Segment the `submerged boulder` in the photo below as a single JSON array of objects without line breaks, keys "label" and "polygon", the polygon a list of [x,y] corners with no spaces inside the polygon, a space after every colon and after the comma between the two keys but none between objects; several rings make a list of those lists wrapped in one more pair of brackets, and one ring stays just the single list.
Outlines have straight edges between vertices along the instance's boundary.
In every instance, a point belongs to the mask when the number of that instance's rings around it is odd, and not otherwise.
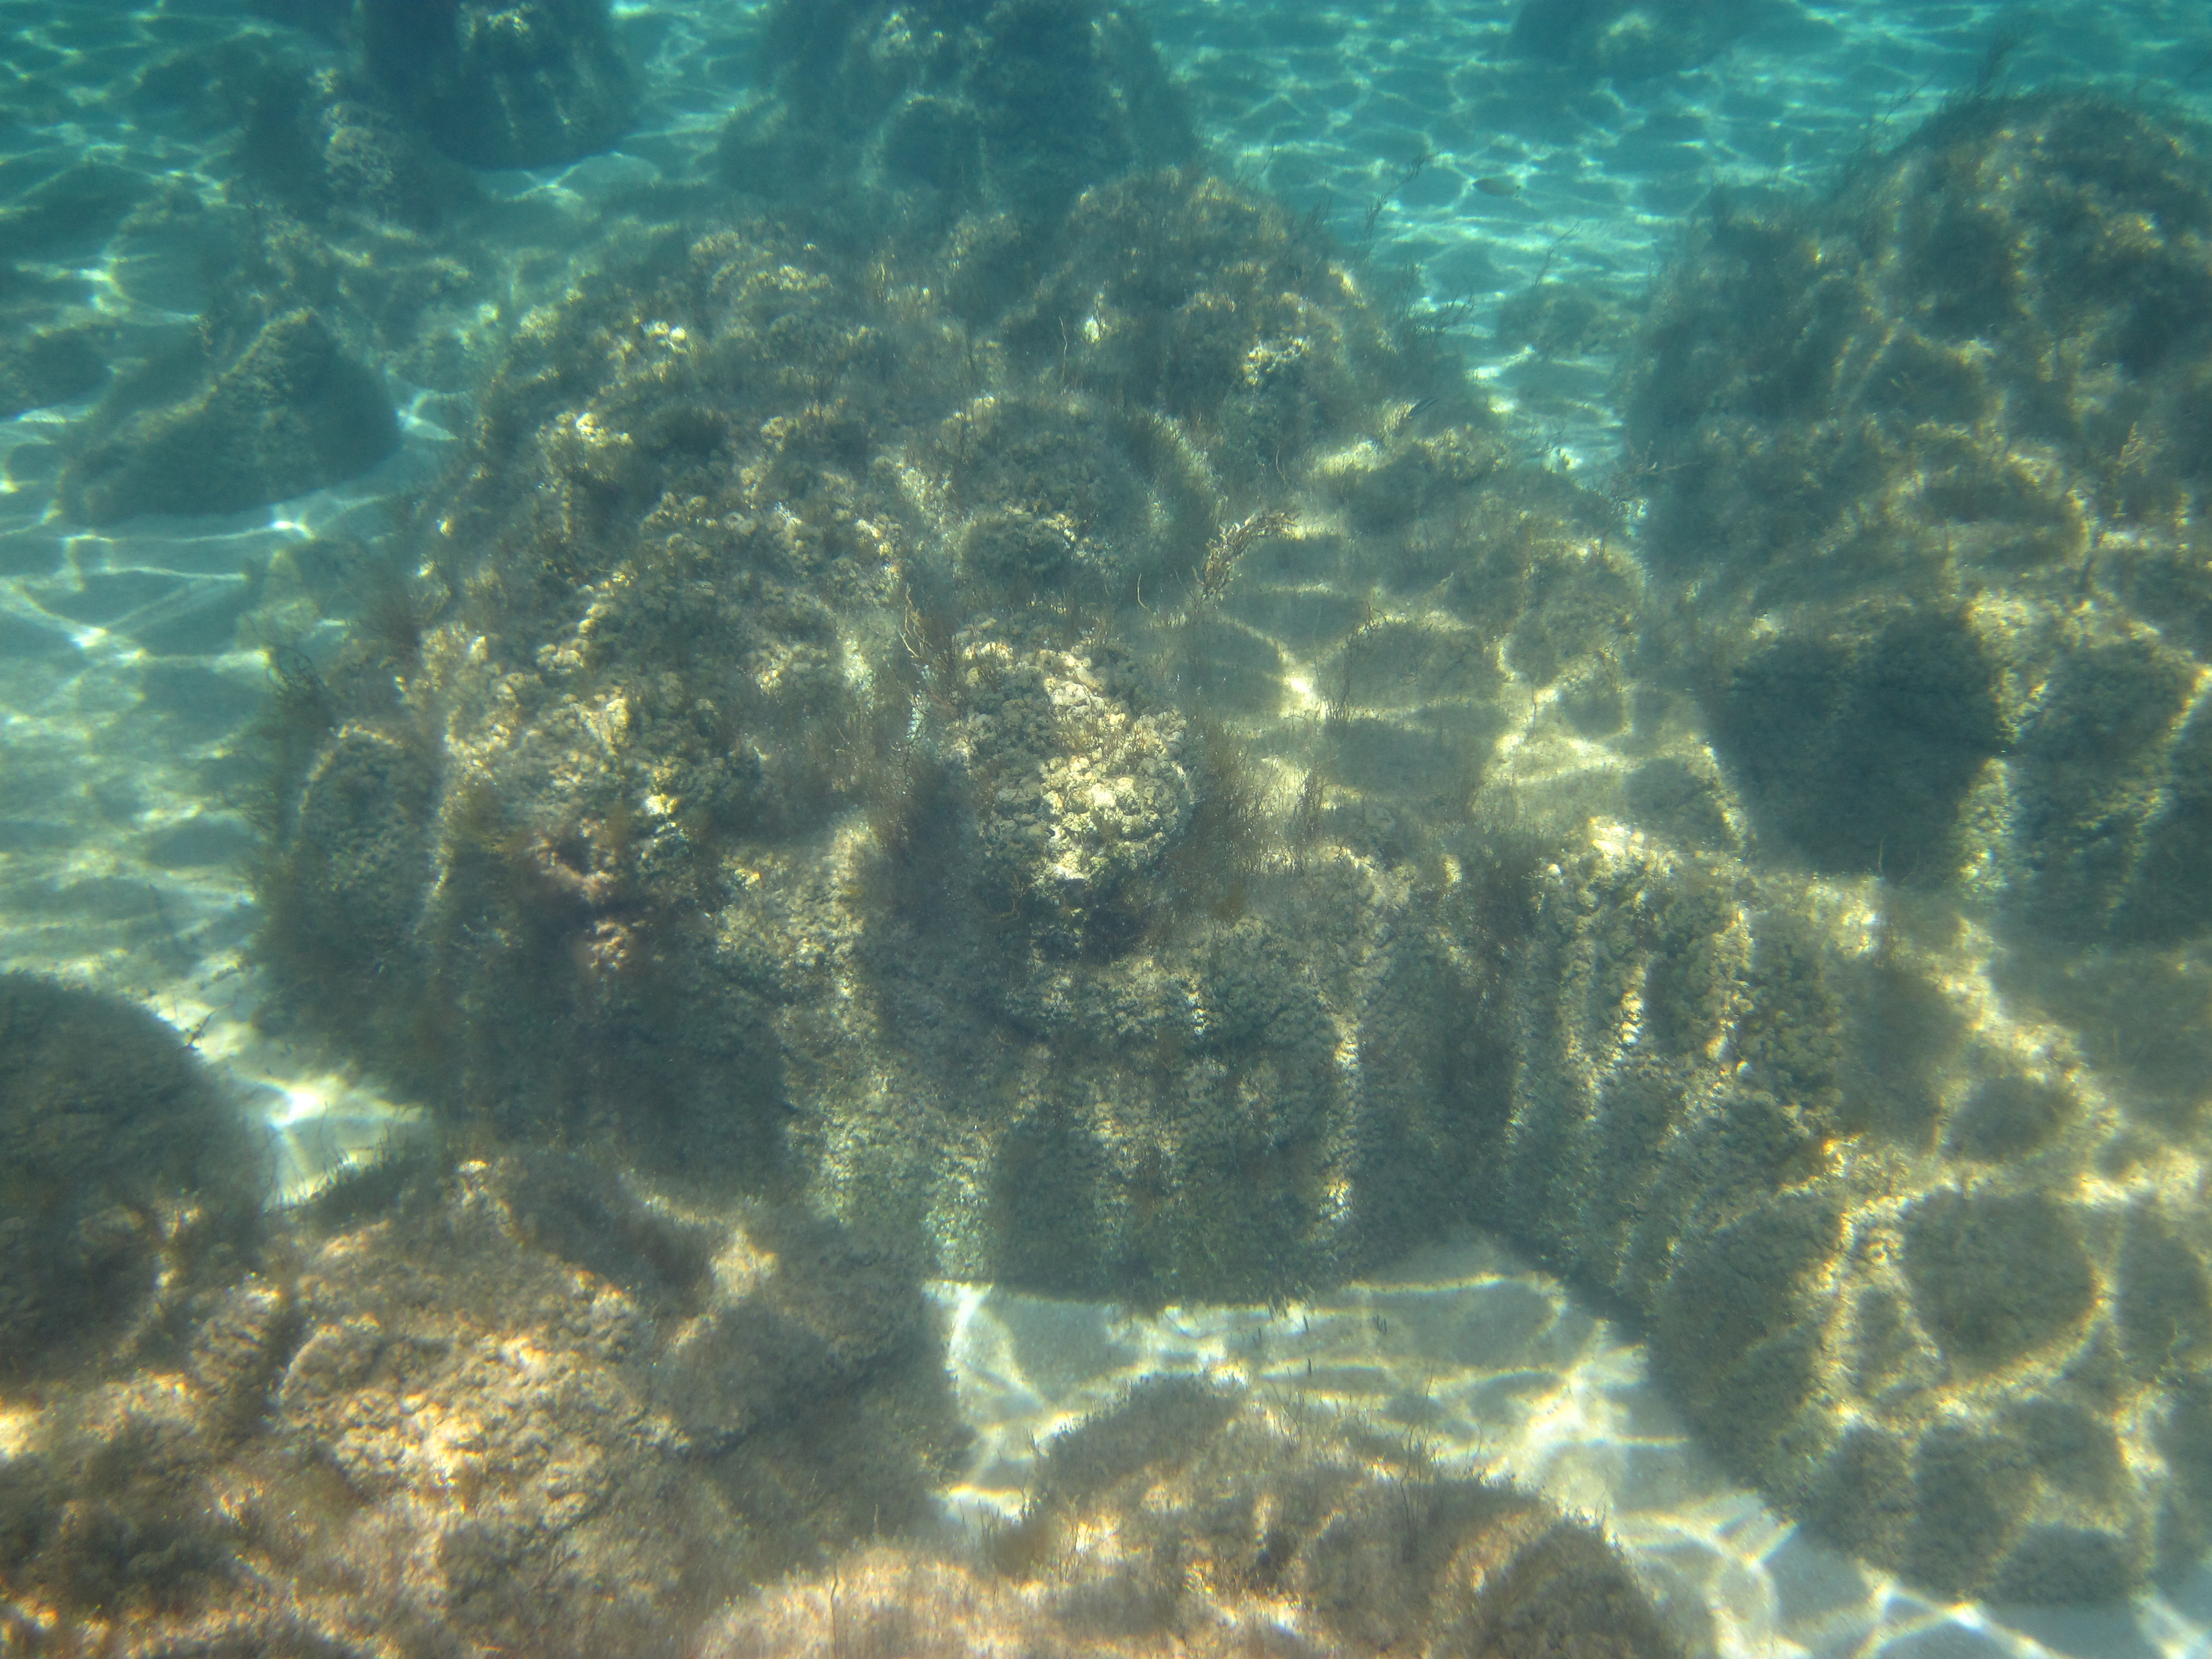
[{"label": "submerged boulder", "polygon": [[777,0],[763,22],[762,56],[767,89],[730,125],[720,150],[724,176],[746,193],[804,205],[856,192],[889,216],[941,224],[970,210],[1051,219],[1084,190],[1148,167],[1188,163],[1199,148],[1189,114],[1150,40],[1128,9],[1099,0],[933,0],[915,6],[881,0]]},{"label": "submerged boulder", "polygon": [[2198,404],[2209,364],[2212,167],[2195,135],[2097,97],[2054,94],[1961,103],[1815,200],[1716,197],[1658,290],[1631,362],[1626,437],[1649,488],[1650,662],[1700,710],[1744,827],[1743,856],[1717,859],[1669,837],[1592,833],[1547,877],[1529,956],[1514,1111],[1495,1192],[1504,1225],[1646,1314],[1656,1367],[1731,1464],[1834,1540],[1947,1595],[2101,1600],[2198,1560],[2212,1528],[2196,1470],[2207,1454],[2194,1401],[2212,1356],[2212,1224],[2196,1199],[2206,1165],[2205,975],[2212,948],[2201,774],[2212,598],[2195,510],[2207,483]]},{"label": "submerged boulder", "polygon": [[162,1343],[185,1298],[246,1268],[258,1228],[264,1151],[242,1115],[218,1091],[180,1036],[149,1012],[114,997],[27,974],[0,975],[0,1378],[11,1380]]},{"label": "submerged boulder", "polygon": [[1535,1659],[1541,1656],[1669,1659],[1680,1650],[1674,1633],[1601,1532],[1507,1485],[1444,1474],[1396,1441],[1357,1422],[1270,1408],[1249,1395],[1183,1376],[1144,1383],[1121,1405],[1070,1428],[1047,1446],[1028,1510],[973,1555],[881,1546],[841,1559],[830,1574],[796,1577],[732,1607],[701,1645],[704,1659],[767,1659],[845,1645],[923,1658],[1011,1651],[1036,1656],[1262,1653],[1313,1659],[1398,1651]]},{"label": "submerged boulder", "polygon": [[726,1598],[872,1533],[918,1528],[960,1442],[934,1327],[911,1270],[810,1218],[764,1207],[702,1209],[570,1157],[540,1154],[452,1166],[416,1158],[354,1180],[270,1225],[279,1238],[265,1270],[191,1306],[175,1352],[108,1378],[56,1376],[37,1398],[13,1399],[0,1474],[0,1593],[36,1613],[32,1638],[95,1645],[121,1628],[150,1650],[406,1656],[520,1649],[550,1656],[675,1651]]},{"label": "submerged boulder", "polygon": [[[1446,1224],[1475,1139],[1455,1133],[1447,1079],[1494,1063],[1490,1036],[1456,1017],[1497,971],[1455,946],[1465,896],[1429,825],[1485,763],[1497,641],[1522,625],[1532,673],[1600,686],[1625,648],[1630,583],[1617,557],[1580,549],[1573,501],[1541,480],[1505,478],[1484,407],[1413,329],[1373,301],[1305,226],[1213,178],[1162,173],[1092,192],[1061,222],[1040,274],[984,327],[950,309],[989,251],[953,239],[890,285],[767,220],[671,243],[544,313],[487,394],[482,455],[424,555],[449,604],[401,668],[442,736],[393,702],[389,653],[337,663],[286,785],[264,940],[296,1017],[338,1025],[426,1089],[518,1134],[615,1133],[641,1157],[707,1164],[738,1184],[798,1179],[836,1215],[907,1231],[948,1271],[1090,1293],[1248,1294],[1336,1278]],[[1454,543],[1491,563],[1484,578],[1455,573]],[[1161,231],[1133,267],[1127,232],[1149,222]],[[1519,591],[1530,556],[1547,561],[1540,595]]]},{"label": "submerged boulder", "polygon": [[236,512],[303,494],[365,472],[393,452],[400,441],[397,413],[378,376],[350,354],[315,311],[302,308],[269,319],[227,363],[205,362],[183,395],[159,400],[163,375],[151,373],[122,382],[93,420],[96,435],[63,477],[63,498],[88,520],[109,525],[141,514],[199,514]]},{"label": "submerged boulder", "polygon": [[392,111],[380,94],[356,75],[326,69],[308,72],[281,59],[251,74],[240,94],[248,112],[231,158],[254,191],[307,219],[328,224],[339,216],[433,234],[473,199],[465,169],[430,149],[428,141]]},{"label": "submerged boulder", "polygon": [[360,0],[358,16],[362,58],[368,72],[441,153],[471,167],[495,168],[544,167],[572,161],[608,147],[628,129],[640,94],[635,72],[614,35],[606,0]]}]

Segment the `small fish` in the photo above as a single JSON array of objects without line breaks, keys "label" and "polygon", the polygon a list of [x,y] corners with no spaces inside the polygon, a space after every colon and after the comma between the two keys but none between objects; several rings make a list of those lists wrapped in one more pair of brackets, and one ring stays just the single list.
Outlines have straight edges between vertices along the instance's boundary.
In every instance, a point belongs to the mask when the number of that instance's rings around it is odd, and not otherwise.
[{"label": "small fish", "polygon": [[1473,182],[1477,190],[1492,197],[1507,198],[1517,196],[1521,187],[1518,180],[1506,176],[1492,175],[1477,178]]}]

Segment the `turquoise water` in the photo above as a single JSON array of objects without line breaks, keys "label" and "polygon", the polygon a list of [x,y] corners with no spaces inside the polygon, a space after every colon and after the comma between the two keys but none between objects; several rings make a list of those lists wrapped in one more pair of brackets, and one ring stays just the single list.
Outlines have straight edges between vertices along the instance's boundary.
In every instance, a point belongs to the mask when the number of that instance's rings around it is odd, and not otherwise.
[{"label": "turquoise water", "polygon": [[[0,966],[120,996],[188,1038],[224,1102],[271,1133],[266,1187],[281,1217],[350,1171],[548,1145],[622,1162],[656,1214],[705,1228],[715,1171],[919,1259],[968,1431],[917,1510],[980,1529],[1020,1511],[1042,1440],[1149,1375],[1193,1370],[1381,1417],[1456,1470],[1506,1474],[1605,1524],[1691,1651],[2191,1653],[2205,1644],[2206,1066],[2205,550],[2196,525],[2199,114],[2212,42],[2192,7],[1807,4],[1685,9],[1686,38],[1486,5],[1148,4],[1110,55],[1111,110],[999,87],[1027,128],[913,125],[846,155],[786,112],[842,70],[745,4],[617,6],[594,46],[514,103],[450,90],[348,8],[6,4],[0,143]],[[1283,301],[1253,349],[1215,362],[1188,331],[1152,381],[1127,368],[1145,302],[1114,283],[1137,213],[1065,255],[948,228],[963,205],[1056,225],[1080,188],[1179,160],[1282,210],[1250,235]],[[0,1391],[0,1455],[29,1469],[67,1393],[190,1375],[210,1301],[85,1352]],[[1942,312],[1951,268],[2015,257],[2063,308],[2018,326]],[[193,1269],[288,1377],[322,1312],[241,1313],[234,1261]],[[24,1651],[67,1620],[20,1528],[0,1577]],[[1746,1428],[1790,1332],[1820,1347],[1787,1431]],[[684,577],[609,545],[609,522],[709,548]],[[1333,351],[1355,365],[1297,418],[1267,399]],[[349,865],[343,850],[404,813],[421,760],[422,834]],[[1176,1103],[1220,1100],[1265,1130],[1186,1136]],[[2112,100],[2069,127],[2027,100],[2056,88]],[[1988,255],[1927,203],[2004,214]],[[1919,1461],[1861,1492],[1847,1445]],[[586,1251],[561,1260],[638,1299],[640,1280]],[[1637,1230],[1678,1200],[1683,1218],[1655,1257]],[[52,1214],[21,1179],[0,1190],[16,1218]],[[697,252],[732,221],[760,253]],[[1807,1194],[1833,1237],[1787,1231]],[[1139,73],[1147,37],[1178,94]]]}]

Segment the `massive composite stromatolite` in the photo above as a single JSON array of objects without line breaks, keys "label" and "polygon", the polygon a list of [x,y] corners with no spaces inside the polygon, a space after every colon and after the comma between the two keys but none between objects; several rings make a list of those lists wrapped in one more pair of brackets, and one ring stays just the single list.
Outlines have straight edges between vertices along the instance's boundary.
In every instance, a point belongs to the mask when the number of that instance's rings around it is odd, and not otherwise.
[{"label": "massive composite stromatolite", "polygon": [[1629,433],[1652,511],[1632,545],[1613,505],[1511,461],[1477,393],[1315,232],[1202,172],[1145,173],[1012,205],[965,185],[860,257],[768,217],[684,230],[532,318],[488,393],[469,461],[437,505],[410,625],[295,686],[266,939],[301,1016],[339,1029],[447,1105],[519,1136],[588,1135],[784,1190],[958,1273],[1134,1297],[1274,1294],[1347,1274],[1459,1218],[1498,1225],[1641,1316],[1669,1385],[1723,1456],[1827,1534],[1943,1592],[2094,1599],[2195,1559],[2206,1535],[2208,1291],[2201,1171],[2203,890],[2193,867],[2205,584],[2190,523],[2204,166],[2183,141],[2125,111],[2050,98],[1958,110],[1813,204],[1714,205],[1654,301],[1629,386]]},{"label": "massive composite stromatolite", "polygon": [[2094,98],[2048,94],[1958,106],[1814,203],[1712,203],[1655,301],[1627,396],[1628,438],[1653,492],[1643,547],[1653,581],[1654,667],[1699,702],[1748,826],[1751,858],[1723,865],[1630,837],[1564,863],[1537,933],[1570,996],[1543,991],[1523,1017],[1534,1042],[1516,1117],[1516,1225],[1650,1312],[1656,1356],[1740,1464],[1844,1543],[1944,1590],[2050,1599],[2095,1597],[2197,1559],[2208,1534],[2203,1396],[2212,1334],[2205,1208],[2206,670],[2212,599],[2200,530],[2212,174],[2195,136]]}]

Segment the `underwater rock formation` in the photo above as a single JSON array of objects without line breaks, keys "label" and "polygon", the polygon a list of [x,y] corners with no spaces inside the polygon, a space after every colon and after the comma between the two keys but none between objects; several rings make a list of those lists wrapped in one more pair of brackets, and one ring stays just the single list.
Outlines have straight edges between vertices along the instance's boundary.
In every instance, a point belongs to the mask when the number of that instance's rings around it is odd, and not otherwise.
[{"label": "underwater rock formation", "polygon": [[[2189,853],[2207,827],[2195,693],[2212,634],[2212,596],[2191,505],[2208,478],[2203,387],[2212,270],[2199,240],[2212,216],[2212,169],[2182,136],[2123,106],[2058,94],[1964,104],[1859,171],[1817,206],[1716,201],[1656,306],[1628,398],[1629,441],[1655,483],[1649,550],[1661,574],[1699,593],[1670,641],[1699,687],[1762,830],[1816,867],[1938,886],[1968,872],[2025,926],[2069,939],[2156,944],[2203,933],[2212,908]],[[1876,761],[1893,772],[1880,790],[1863,787]]]},{"label": "underwater rock formation", "polygon": [[362,60],[369,73],[439,150],[455,160],[477,167],[535,167],[570,161],[605,148],[623,134],[632,118],[639,92],[635,71],[615,37],[605,0],[362,0],[357,11]]},{"label": "underwater rock formation", "polygon": [[2181,1154],[2148,1140],[2061,1030],[1987,1006],[1992,937],[1945,905],[1902,901],[1861,908],[1817,884],[1629,836],[1601,836],[1548,871],[1517,988],[1521,1070],[1480,1212],[1571,1277],[1616,1296],[1644,1317],[1656,1371],[1727,1463],[1830,1539],[1942,1594],[2032,1601],[2100,1601],[2119,1595],[2160,1564],[2192,1561],[2197,1519],[2175,1479],[2204,1454],[2181,1432],[2189,1359],[2212,1334],[2199,1220],[2165,1175]]},{"label": "underwater rock formation", "polygon": [[170,1351],[105,1378],[82,1376],[11,1406],[9,1447],[0,1461],[0,1630],[12,1646],[94,1650],[127,1632],[136,1650],[375,1655],[660,1653],[673,1650],[727,1597],[877,1530],[915,1528],[960,1439],[928,1308],[910,1273],[811,1219],[769,1209],[700,1210],[568,1158],[539,1154],[438,1170],[421,1160],[368,1176],[272,1224],[272,1246],[253,1272],[198,1300]]},{"label": "underwater rock formation", "polygon": [[1050,222],[1085,189],[1147,168],[1192,161],[1198,146],[1188,113],[1149,38],[1125,8],[1096,0],[942,0],[900,6],[889,0],[779,0],[764,20],[760,61],[766,88],[725,134],[720,157],[725,178],[746,193],[809,208],[854,191],[887,223],[912,218],[942,226],[964,212],[1007,213]]},{"label": "underwater rock formation", "polygon": [[1624,825],[1595,833],[1546,874],[1520,988],[1520,1069],[1488,1213],[1570,1274],[1619,1295],[1646,1317],[1657,1369],[1730,1462],[1830,1537],[1944,1594],[2095,1601],[2196,1563],[2212,1533],[2201,1398],[2212,1355],[2212,1230],[2203,1210],[2207,933],[2201,704],[2212,609],[2195,507],[2200,493],[2212,167],[2191,137],[2102,100],[2055,94],[1961,104],[1814,202],[1714,201],[1655,299],[1629,385],[1628,439],[1648,480],[1652,679],[1698,702],[1743,819],[1741,859]]},{"label": "underwater rock formation", "polygon": [[270,318],[228,358],[163,365],[118,383],[92,419],[90,441],[64,473],[62,493],[72,509],[94,524],[111,524],[145,512],[183,514],[234,512],[295,496],[366,471],[397,448],[400,432],[393,407],[377,375],[351,355],[315,310],[301,308]]},{"label": "underwater rock formation", "polygon": [[473,195],[465,169],[437,153],[358,77],[326,69],[307,73],[282,62],[257,66],[231,95],[246,106],[246,118],[231,158],[258,193],[310,220],[340,212],[425,232],[434,230]]},{"label": "underwater rock formation", "polygon": [[94,331],[80,326],[43,329],[0,347],[0,418],[9,418],[27,410],[72,400],[96,390],[108,373]]},{"label": "underwater rock formation", "polygon": [[[1134,1300],[1280,1295],[1339,1279],[1465,1219],[1500,1228],[1643,1320],[1659,1371],[1718,1453],[1820,1532],[1944,1594],[2097,1600],[2196,1559],[2212,1533],[2212,1279],[2201,1202],[2205,892],[2186,852],[2202,827],[2203,555],[2191,538],[2203,165],[2182,139],[2124,110],[2048,99],[1957,108],[1811,205],[1715,206],[1654,301],[1629,384],[1628,430],[1650,512],[1637,562],[1616,501],[1512,461],[1480,395],[1358,264],[1274,205],[1196,170],[1141,173],[1011,206],[956,191],[886,231],[869,212],[867,139],[809,162],[844,181],[802,216],[678,227],[533,313],[484,396],[465,464],[428,506],[410,605],[334,661],[289,674],[262,941],[289,1018],[336,1032],[455,1121],[522,1143],[587,1141],[738,1191],[777,1191],[944,1273]],[[816,39],[781,13],[792,62],[848,63],[868,110],[902,106],[921,70],[866,83],[870,8]],[[732,143],[817,119],[790,86]],[[1090,9],[1007,4],[986,16],[1089,19]]]},{"label": "underwater rock formation", "polygon": [[1186,1378],[1161,1378],[1139,1387],[1125,1402],[1064,1432],[1047,1447],[1028,1511],[970,1559],[883,1546],[841,1559],[832,1573],[792,1579],[732,1607],[703,1640],[702,1659],[748,1659],[835,1651],[927,1656],[1012,1652],[1056,1659],[1064,1655],[1348,1656],[1399,1651],[1516,1659],[1668,1659],[1680,1650],[1662,1619],[1601,1533],[1507,1486],[1442,1474],[1403,1444],[1351,1422],[1266,1408],[1249,1395]]},{"label": "underwater rock formation", "polygon": [[1749,26],[1757,11],[1751,0],[1524,0],[1510,32],[1515,51],[1574,69],[1583,75],[1633,79],[1692,68],[1721,52]]},{"label": "underwater rock formation", "polygon": [[1490,701],[1507,684],[1547,689],[1532,752],[1619,730],[1635,582],[1570,489],[1506,471],[1481,404],[1415,329],[1370,300],[1322,240],[1280,210],[1207,177],[1157,173],[1086,196],[989,331],[959,318],[990,255],[957,239],[908,269],[868,270],[763,222],[669,246],[543,314],[487,394],[477,460],[443,510],[424,578],[446,606],[396,653],[373,641],[302,696],[266,895],[269,950],[299,1015],[341,1030],[433,1096],[520,1135],[616,1133],[639,1155],[721,1168],[738,1184],[797,1178],[848,1222],[923,1238],[947,1271],[1106,1295],[1254,1294],[1338,1278],[1449,1223],[1480,1142],[1455,1125],[1466,1093],[1505,1063],[1472,1010],[1496,987],[1497,957],[1462,945],[1495,852],[1448,839],[1505,722]]},{"label": "underwater rock formation", "polygon": [[26,974],[0,975],[0,1379],[13,1380],[96,1361],[160,1342],[189,1297],[232,1273],[258,1230],[263,1159],[255,1132],[205,1077],[184,1040],[148,1012],[117,998]]},{"label": "underwater rock formation", "polygon": [[[191,191],[166,191],[131,211],[108,246],[116,283],[139,307],[190,317],[134,317],[106,325],[95,338],[112,366],[114,391],[75,435],[72,477],[87,513],[231,511],[343,482],[390,456],[401,434],[387,387],[404,387],[412,416],[434,424],[489,371],[508,326],[504,313],[533,303],[527,250],[540,234],[567,258],[574,228],[494,223],[499,210],[460,163],[440,153],[385,90],[358,69],[331,67],[325,47],[307,52],[283,32],[246,30],[184,43],[146,66],[125,96],[146,122],[182,124],[207,136],[225,205],[211,209]],[[24,307],[26,326],[79,320],[50,301],[43,316]],[[191,477],[173,465],[180,444],[201,462]],[[149,439],[160,453],[142,457],[135,447]]]}]

